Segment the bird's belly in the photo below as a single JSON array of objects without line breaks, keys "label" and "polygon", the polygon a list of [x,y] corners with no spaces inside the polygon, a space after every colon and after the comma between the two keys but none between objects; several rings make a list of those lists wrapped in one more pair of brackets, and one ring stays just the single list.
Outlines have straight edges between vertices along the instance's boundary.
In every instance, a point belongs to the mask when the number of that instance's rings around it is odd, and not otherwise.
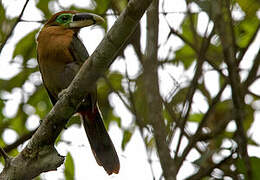
[{"label": "bird's belly", "polygon": [[[45,69],[42,69],[43,80],[46,87],[51,94],[53,96],[57,99],[58,99],[58,95],[62,90],[67,88],[70,84],[77,72],[77,71],[78,70],[69,68],[66,66],[52,66],[54,67],[49,67]],[[57,68],[58,67],[60,68]]]}]

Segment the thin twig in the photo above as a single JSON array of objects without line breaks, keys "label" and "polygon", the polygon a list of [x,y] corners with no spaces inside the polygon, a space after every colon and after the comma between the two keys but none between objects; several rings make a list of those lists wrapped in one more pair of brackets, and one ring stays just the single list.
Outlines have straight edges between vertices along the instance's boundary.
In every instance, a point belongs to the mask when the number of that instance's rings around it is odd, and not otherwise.
[{"label": "thin twig", "polygon": [[35,132],[37,130],[32,130],[34,131],[31,131],[21,136],[21,137],[11,144],[7,145],[3,148],[5,152],[9,152],[15,148],[16,148],[20,145],[24,143],[26,141],[30,139]]},{"label": "thin twig", "polygon": [[[167,19],[165,18],[167,24],[170,30],[168,37],[169,36],[172,34],[176,36],[182,40],[183,42],[191,48],[192,48],[195,53],[199,54],[200,49],[199,51],[198,45],[197,47],[196,44],[195,44],[191,42],[185,37],[173,28],[170,25]],[[222,77],[226,80],[228,80],[227,75],[226,77],[223,73],[219,68],[218,65],[215,64],[215,61],[211,56],[206,53],[205,56],[205,60],[218,72],[219,72]]]},{"label": "thin twig", "polygon": [[257,98],[260,99],[260,95],[256,94],[251,91],[248,90],[248,93]]},{"label": "thin twig", "polygon": [[20,22],[24,22],[33,23],[38,23],[43,24],[47,21],[45,20],[31,20],[21,19]]},{"label": "thin twig", "polygon": [[199,171],[195,174],[187,178],[186,180],[194,180],[203,179],[203,177],[208,176],[210,175],[212,171],[216,168],[220,168],[221,166],[222,165],[228,162],[228,161],[233,159],[232,157],[234,153],[235,152],[231,152],[231,154],[230,155],[226,157],[218,163],[214,164],[215,163],[212,163],[209,165],[203,168],[201,167]]},{"label": "thin twig", "polygon": [[[161,11],[163,12],[159,12],[159,14],[167,15],[168,14],[187,14],[188,12],[184,11]],[[44,24],[46,22],[45,18],[44,20],[32,20],[20,19],[20,22],[36,23]],[[118,16],[121,14],[119,13],[106,13],[102,14],[97,14],[103,17],[106,16]],[[190,14],[197,14],[201,12],[199,11],[195,12],[189,12]],[[63,9],[67,9],[65,8],[60,8]]]},{"label": "thin twig", "polygon": [[15,28],[20,21],[22,16],[23,16],[23,14],[27,5],[29,1],[30,0],[26,0],[26,1],[20,14],[14,24],[9,33],[3,41],[1,45],[0,46],[0,55],[2,51],[2,50],[5,45],[7,41],[12,35]]},{"label": "thin twig", "polygon": [[7,153],[6,153],[2,147],[0,147],[0,153],[1,155],[4,159],[6,164],[8,164],[9,163],[11,158],[9,157]]},{"label": "thin twig", "polygon": [[196,31],[194,22],[191,11],[190,9],[188,0],[185,1],[187,8],[187,15],[189,19],[190,22],[189,25],[190,28],[192,33],[192,37],[194,41],[195,44],[198,44],[199,43],[198,39],[198,35]]},{"label": "thin twig", "polygon": [[124,99],[120,93],[116,90],[115,89],[109,80],[106,76],[103,76],[103,77],[105,81],[109,87],[119,98],[125,106],[130,112],[133,112],[132,108],[130,106]]},{"label": "thin twig", "polygon": [[180,148],[182,137],[184,132],[184,128],[188,119],[190,113],[192,102],[195,92],[197,88],[199,78],[201,77],[203,64],[205,59],[205,55],[210,44],[210,41],[214,34],[214,27],[213,30],[211,32],[210,36],[207,38],[206,34],[208,29],[209,23],[208,24],[207,29],[205,32],[204,36],[199,53],[196,55],[198,56],[197,65],[196,71],[188,90],[187,96],[184,102],[183,103],[183,110],[185,110],[185,107],[187,107],[187,109],[185,113],[182,112],[180,119],[181,118],[182,118],[181,127],[180,125],[181,133],[178,142],[176,152],[178,154]]},{"label": "thin twig", "polygon": [[257,79],[257,74],[260,64],[260,49],[259,49],[255,58],[253,62],[253,66],[252,66],[251,70],[250,70],[246,80],[245,80],[243,84],[245,85],[243,86],[245,89],[246,91],[250,85]]},{"label": "thin twig", "polygon": [[218,103],[223,92],[226,87],[226,83],[225,83],[218,93],[214,98],[212,101],[211,106],[210,104],[209,108],[205,114],[200,122],[199,126],[196,131],[194,135],[189,139],[189,143],[185,149],[184,150],[181,157],[175,156],[175,160],[178,162],[177,167],[178,169],[182,165],[182,161],[183,162],[190,151],[194,146],[194,145],[198,140],[201,134],[201,131],[204,125],[207,121],[210,115],[214,110],[217,104]]},{"label": "thin twig", "polygon": [[130,102],[130,104],[132,112],[135,116],[136,120],[136,124],[137,124],[145,147],[148,160],[148,163],[150,167],[151,173],[153,177],[153,180],[155,180],[154,169],[153,171],[151,156],[150,158],[149,151],[149,150],[147,146],[145,141],[145,137],[143,131],[143,130],[145,127],[141,120],[141,119],[138,114],[136,108],[135,103],[135,99],[130,87],[131,87],[130,82],[130,80],[127,69],[126,67],[126,71],[125,74],[127,75],[125,75],[128,81],[127,80],[128,84],[128,90]]},{"label": "thin twig", "polygon": [[[244,98],[245,94],[241,91],[242,85],[240,78],[238,67],[238,63],[236,57],[237,51],[235,42],[235,38],[231,14],[230,9],[230,1],[226,0],[218,4],[216,8],[220,10],[215,22],[219,33],[221,44],[222,42],[224,60],[227,65],[228,69],[230,82],[232,93],[232,99],[234,107],[235,121],[237,126],[236,135],[236,139],[239,149],[239,151],[245,163],[246,171],[246,179],[252,179],[252,168],[249,157],[247,149],[247,136],[243,126],[243,122],[245,118],[245,111],[244,107],[245,105]],[[228,18],[224,18],[225,15]]]}]

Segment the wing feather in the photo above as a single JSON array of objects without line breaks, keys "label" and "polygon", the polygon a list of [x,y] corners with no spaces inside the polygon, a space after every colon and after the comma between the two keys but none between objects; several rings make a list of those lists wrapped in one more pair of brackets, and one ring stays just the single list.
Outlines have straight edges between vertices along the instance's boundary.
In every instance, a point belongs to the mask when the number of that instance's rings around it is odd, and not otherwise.
[{"label": "wing feather", "polygon": [[69,47],[69,50],[73,57],[76,63],[79,63],[80,65],[85,62],[85,61],[89,56],[89,55],[84,45],[79,38],[75,35],[74,35],[72,39],[71,43]]}]

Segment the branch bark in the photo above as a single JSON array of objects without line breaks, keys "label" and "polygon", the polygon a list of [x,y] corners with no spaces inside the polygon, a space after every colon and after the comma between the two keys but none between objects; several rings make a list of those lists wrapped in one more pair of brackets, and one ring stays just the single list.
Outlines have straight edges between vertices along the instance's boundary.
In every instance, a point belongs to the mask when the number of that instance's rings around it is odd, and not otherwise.
[{"label": "branch bark", "polygon": [[162,112],[162,103],[159,90],[157,66],[158,46],[158,27],[159,23],[158,10],[158,0],[153,0],[153,2],[149,8],[147,12],[147,33],[146,52],[144,58],[144,86],[146,93],[146,99],[148,111],[147,117],[149,119],[154,131],[154,135],[156,146],[157,151],[163,171],[164,176],[166,180],[172,180],[176,179],[176,170],[174,162],[170,154],[169,148],[166,142],[167,133]]},{"label": "branch bark", "polygon": [[235,36],[233,31],[232,20],[230,9],[230,0],[223,0],[225,1],[220,1],[216,7],[216,12],[218,13],[215,20],[216,25],[220,38],[223,48],[224,61],[227,65],[228,69],[229,77],[232,93],[232,98],[234,109],[235,119],[237,127],[236,135],[236,139],[239,149],[239,151],[246,166],[247,174],[247,179],[252,179],[252,169],[249,157],[247,150],[247,136],[244,129],[243,124],[245,117],[245,105],[244,98],[245,94],[243,91],[242,84],[240,79],[239,70],[239,66],[238,68],[239,63],[236,57],[236,51]]},{"label": "branch bark", "polygon": [[56,139],[65,126],[69,118],[73,115],[77,108],[77,107],[85,96],[89,88],[93,86],[101,75],[105,73],[105,72],[116,57],[118,53],[129,36],[132,33],[140,19],[148,7],[152,0],[144,0],[141,2],[137,0],[133,0],[129,2],[127,7],[120,16],[94,52],[83,65],[78,73],[66,91],[45,118],[40,126],[30,140],[26,147],[15,157],[11,159],[10,165],[4,168],[0,175],[0,179],[31,179],[39,175],[40,173],[52,170],[56,170],[64,161],[64,157],[59,155],[54,147],[54,143]]}]

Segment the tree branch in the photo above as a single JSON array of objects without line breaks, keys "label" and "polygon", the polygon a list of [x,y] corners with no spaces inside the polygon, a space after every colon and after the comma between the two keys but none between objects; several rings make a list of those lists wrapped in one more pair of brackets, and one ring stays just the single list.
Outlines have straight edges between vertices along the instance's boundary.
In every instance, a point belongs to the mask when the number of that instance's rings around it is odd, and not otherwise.
[{"label": "tree branch", "polygon": [[174,162],[170,154],[169,148],[166,142],[166,137],[167,137],[165,124],[164,119],[162,113],[162,102],[160,96],[158,80],[157,64],[158,58],[157,59],[158,53],[158,26],[159,22],[158,11],[158,0],[153,0],[153,2],[149,8],[147,12],[147,28],[150,28],[147,32],[146,52],[144,58],[144,85],[146,97],[148,112],[147,116],[153,128],[156,147],[160,161],[163,171],[164,176],[166,180],[172,180],[176,179],[176,170]]},{"label": "tree branch", "polygon": [[5,45],[7,41],[12,35],[15,28],[20,21],[22,16],[23,16],[23,14],[27,5],[29,1],[30,0],[26,0],[26,1],[20,14],[14,24],[10,31],[2,43],[1,42],[0,49],[0,55],[2,51],[2,50]]},{"label": "tree branch", "polygon": [[249,72],[249,73],[246,80],[245,80],[243,84],[245,89],[244,90],[246,94],[247,90],[252,83],[257,79],[257,74],[260,64],[260,49],[259,49],[255,58],[253,61],[253,65]]},{"label": "tree branch", "polygon": [[203,70],[203,64],[205,60],[206,54],[210,44],[210,41],[214,34],[214,27],[209,36],[209,37],[206,36],[207,30],[206,31],[203,38],[199,52],[197,54],[198,58],[197,63],[195,74],[189,86],[188,92],[186,98],[184,102],[183,100],[183,110],[181,114],[179,115],[181,116],[180,119],[182,119],[180,129],[181,129],[181,133],[179,137],[178,144],[177,142],[176,154],[178,154],[180,147],[182,138],[184,133],[184,129],[189,116],[192,104],[193,98],[195,94],[198,84],[199,78],[201,77]]},{"label": "tree branch", "polygon": [[66,91],[45,118],[40,126],[30,140],[26,147],[22,151],[21,153],[11,160],[10,166],[2,171],[0,175],[0,179],[31,179],[37,176],[42,172],[44,172],[57,169],[64,161],[64,157],[60,156],[54,147],[54,143],[56,139],[65,126],[69,118],[73,115],[83,98],[84,98],[90,87],[94,86],[97,80],[108,68],[114,60],[129,36],[132,33],[140,19],[151,2],[151,0],[144,0],[141,2],[138,0],[133,0],[128,3],[126,8],[120,16],[94,52],[83,65],[78,73]]},{"label": "tree branch", "polygon": [[233,153],[233,151],[230,155],[224,158],[220,162],[215,164],[216,163],[211,163],[211,164],[203,168],[200,168],[198,172],[191,176],[186,179],[187,180],[194,180],[203,179],[203,177],[208,176],[209,176],[212,171],[216,168],[219,168],[224,164],[233,159],[232,157]]},{"label": "tree branch", "polygon": [[16,148],[21,144],[30,139],[32,136],[36,131],[37,130],[32,130],[34,131],[31,131],[19,137],[19,139],[18,139],[14,142],[11,144],[7,145],[3,148],[5,152],[9,153],[7,152],[9,152],[15,148]]},{"label": "tree branch", "polygon": [[220,1],[216,7],[215,6],[217,14],[215,21],[220,38],[223,48],[224,60],[228,67],[229,76],[231,86],[232,94],[232,99],[234,107],[235,115],[235,119],[237,126],[237,135],[238,135],[236,140],[239,148],[239,151],[244,161],[247,172],[247,178],[252,180],[252,170],[250,161],[247,150],[247,139],[246,134],[244,130],[243,123],[245,116],[245,110],[244,105],[245,107],[244,97],[245,95],[243,91],[242,85],[239,74],[238,66],[238,62],[236,58],[236,49],[234,31],[233,33],[232,19],[230,9],[230,5],[228,0]]},{"label": "tree branch", "polygon": [[7,153],[6,153],[2,147],[0,147],[0,155],[4,158],[5,162],[5,166],[9,166],[8,165],[10,162],[10,158]]},{"label": "tree branch", "polygon": [[179,158],[176,154],[175,159],[177,162],[177,168],[179,169],[189,153],[194,146],[197,142],[201,136],[202,132],[202,129],[209,118],[212,112],[214,111],[217,104],[218,103],[223,92],[226,87],[226,85],[225,83],[221,89],[220,89],[218,93],[214,98],[211,103],[208,110],[207,111],[200,122],[198,127],[196,131],[193,136],[189,138],[189,142],[188,144],[183,151],[182,155]]}]

